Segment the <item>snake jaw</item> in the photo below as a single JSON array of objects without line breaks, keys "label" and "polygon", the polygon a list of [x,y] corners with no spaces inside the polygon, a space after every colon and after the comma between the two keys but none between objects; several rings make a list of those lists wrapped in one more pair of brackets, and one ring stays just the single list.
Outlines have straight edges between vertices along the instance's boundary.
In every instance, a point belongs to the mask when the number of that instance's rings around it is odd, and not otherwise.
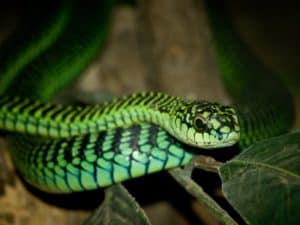
[{"label": "snake jaw", "polygon": [[[239,133],[233,132],[226,137],[222,137],[224,138],[220,139],[213,135],[210,135],[208,141],[203,139],[203,137],[201,140],[193,139],[195,140],[190,140],[191,143],[192,141],[196,143],[194,146],[196,147],[200,147],[199,146],[204,149],[213,149],[218,148],[229,147],[235,144],[239,141],[240,136]],[[197,133],[196,136],[194,137],[197,137]]]}]

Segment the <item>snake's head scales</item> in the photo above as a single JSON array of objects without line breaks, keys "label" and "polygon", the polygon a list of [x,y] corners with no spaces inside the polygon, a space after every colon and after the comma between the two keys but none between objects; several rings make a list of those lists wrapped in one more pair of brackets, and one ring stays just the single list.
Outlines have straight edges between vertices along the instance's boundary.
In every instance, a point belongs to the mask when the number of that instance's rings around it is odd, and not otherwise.
[{"label": "snake's head scales", "polygon": [[205,101],[186,101],[177,106],[177,107],[173,121],[172,127],[175,134],[179,139],[187,144],[201,148],[206,148],[204,149],[223,147],[230,146],[238,142],[240,135],[240,130],[236,111],[232,107],[223,105],[216,103],[212,103]]}]

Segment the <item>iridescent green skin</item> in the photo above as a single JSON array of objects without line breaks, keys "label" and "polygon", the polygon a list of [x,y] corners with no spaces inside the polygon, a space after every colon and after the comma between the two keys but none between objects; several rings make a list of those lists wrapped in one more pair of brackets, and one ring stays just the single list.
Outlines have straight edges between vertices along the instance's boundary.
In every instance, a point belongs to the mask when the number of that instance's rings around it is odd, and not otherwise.
[{"label": "iridescent green skin", "polygon": [[233,145],[239,140],[239,127],[235,111],[230,107],[204,101],[193,101],[170,96],[161,93],[145,92],[117,99],[101,105],[81,107],[46,104],[36,101],[5,97],[0,102],[0,128],[7,130],[36,136],[26,137],[13,137],[11,141],[13,159],[17,168],[28,182],[37,187],[49,192],[63,193],[93,189],[110,185],[114,183],[158,171],[184,165],[192,159],[193,154],[187,152],[177,139],[187,144],[202,148],[215,148]]},{"label": "iridescent green skin", "polygon": [[159,126],[167,131],[173,136],[185,143],[194,146],[202,148],[210,148],[230,146],[238,141],[239,137],[239,127],[237,117],[235,111],[230,107],[204,101],[194,101],[166,95],[167,94],[152,92],[145,92],[114,99],[112,102],[107,102],[101,105],[83,107],[55,105],[49,103],[45,104],[38,101],[33,101],[16,97],[12,98],[4,97],[0,100],[0,128],[11,131],[56,138],[66,137],[114,129],[118,127],[127,127],[135,124],[144,123],[151,123]]},{"label": "iridescent green skin", "polygon": [[37,140],[36,142],[33,137],[14,137],[12,143],[12,154],[15,164],[26,180],[34,186],[48,192],[61,193],[65,193],[96,189],[137,177],[186,164],[191,161],[193,154],[186,151],[182,145],[165,131],[157,126],[146,124],[141,124],[126,128],[122,128],[101,132],[71,137],[67,139],[56,139],[45,141]]}]

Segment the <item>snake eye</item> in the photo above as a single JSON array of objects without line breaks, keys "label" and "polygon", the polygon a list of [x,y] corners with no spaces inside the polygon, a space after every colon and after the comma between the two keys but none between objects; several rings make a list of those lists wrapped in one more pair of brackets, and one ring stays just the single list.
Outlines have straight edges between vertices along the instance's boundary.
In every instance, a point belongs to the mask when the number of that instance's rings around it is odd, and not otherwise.
[{"label": "snake eye", "polygon": [[203,117],[198,116],[196,117],[195,117],[193,122],[194,124],[194,128],[198,131],[200,132],[205,130],[207,127],[207,126]]}]

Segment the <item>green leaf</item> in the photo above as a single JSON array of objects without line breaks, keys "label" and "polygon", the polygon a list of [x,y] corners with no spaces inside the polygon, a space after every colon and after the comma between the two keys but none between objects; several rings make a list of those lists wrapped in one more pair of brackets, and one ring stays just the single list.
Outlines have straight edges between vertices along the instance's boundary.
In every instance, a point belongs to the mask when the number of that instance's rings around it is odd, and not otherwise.
[{"label": "green leaf", "polygon": [[86,225],[145,225],[151,225],[143,210],[142,209],[126,189],[120,184],[118,184],[106,189],[105,194],[105,198],[101,206],[93,212],[91,216],[83,223]]},{"label": "green leaf", "polygon": [[224,194],[227,199],[240,214],[248,224],[255,225],[269,224],[278,225],[295,225],[300,223],[300,213],[299,209],[300,199],[300,132],[293,133],[270,139],[258,143],[250,147],[236,157],[220,167],[220,173],[222,181]]}]

